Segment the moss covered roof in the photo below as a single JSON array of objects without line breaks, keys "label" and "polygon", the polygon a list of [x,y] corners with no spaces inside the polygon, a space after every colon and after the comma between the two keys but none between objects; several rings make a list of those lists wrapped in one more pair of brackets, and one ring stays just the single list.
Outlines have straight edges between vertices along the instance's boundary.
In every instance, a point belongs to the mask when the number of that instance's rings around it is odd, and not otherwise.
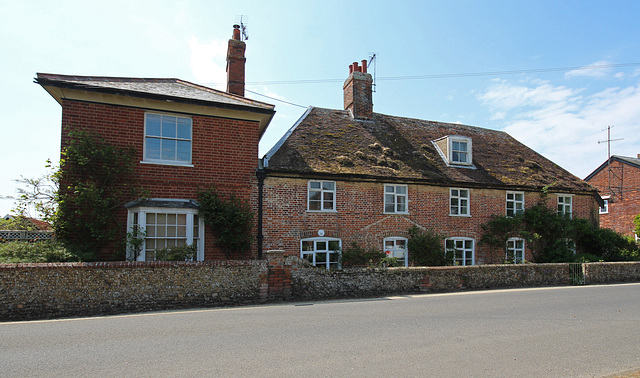
[{"label": "moss covered roof", "polygon": [[[455,184],[477,186],[533,188],[537,189],[547,186],[560,190],[579,191],[596,191],[593,187],[516,140],[505,132],[470,126],[399,117],[375,113],[373,121],[354,120],[347,111],[311,107],[292,129],[265,157],[266,169],[271,172],[282,172],[309,175],[334,175],[428,182],[433,184],[450,185]],[[451,135],[464,136],[472,139],[473,168],[449,166],[431,141]]]}]

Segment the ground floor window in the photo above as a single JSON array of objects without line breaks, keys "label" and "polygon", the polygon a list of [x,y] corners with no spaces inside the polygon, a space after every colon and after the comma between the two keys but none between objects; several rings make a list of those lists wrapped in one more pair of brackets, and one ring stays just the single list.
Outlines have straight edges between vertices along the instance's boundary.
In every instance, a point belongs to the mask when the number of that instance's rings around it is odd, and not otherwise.
[{"label": "ground floor window", "polygon": [[475,265],[474,248],[474,240],[469,238],[449,238],[451,239],[446,239],[445,244],[446,252],[451,254],[453,258],[454,265]]},{"label": "ground floor window", "polygon": [[408,260],[407,239],[402,237],[389,237],[384,239],[384,251],[388,257],[395,257],[398,261],[400,266],[408,266]]},{"label": "ground floor window", "polygon": [[336,238],[310,238],[301,240],[301,258],[305,259],[314,265],[319,267],[334,268],[340,268],[340,262],[341,240]]},{"label": "ground floor window", "polygon": [[204,250],[203,246],[204,236],[204,226],[197,214],[197,209],[187,208],[141,207],[129,208],[128,223],[129,234],[134,236],[138,234],[144,236],[144,242],[139,251],[135,251],[130,245],[127,258],[139,261],[156,261],[156,251],[195,244],[197,250],[195,260],[204,260]]},{"label": "ground floor window", "polygon": [[511,238],[507,240],[506,262],[511,263],[524,263],[525,259],[524,258],[525,249],[524,244],[525,243],[524,239],[518,238]]}]

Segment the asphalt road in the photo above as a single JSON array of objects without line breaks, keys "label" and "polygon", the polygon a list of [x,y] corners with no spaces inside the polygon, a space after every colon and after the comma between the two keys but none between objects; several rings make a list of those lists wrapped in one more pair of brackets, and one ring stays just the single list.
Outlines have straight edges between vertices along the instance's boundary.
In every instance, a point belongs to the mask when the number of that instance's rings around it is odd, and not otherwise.
[{"label": "asphalt road", "polygon": [[0,323],[0,376],[147,376],[297,376],[438,376],[510,377],[591,376],[597,377],[640,368],[640,284],[545,288],[389,297],[372,300],[330,301],[233,308],[151,313],[105,317],[5,323]]}]

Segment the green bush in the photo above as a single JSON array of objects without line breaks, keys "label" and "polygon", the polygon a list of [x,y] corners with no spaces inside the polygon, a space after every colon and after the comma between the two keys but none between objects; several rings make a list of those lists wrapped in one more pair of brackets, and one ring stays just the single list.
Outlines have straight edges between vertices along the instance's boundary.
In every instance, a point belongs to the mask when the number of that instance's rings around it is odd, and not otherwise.
[{"label": "green bush", "polygon": [[48,240],[49,241],[29,242],[20,242],[16,241],[12,242],[0,243],[0,263],[34,263],[59,262],[78,261],[75,257],[65,249],[62,243],[58,241]]},{"label": "green bush", "polygon": [[410,261],[413,265],[420,266],[438,266],[451,265],[453,262],[453,257],[450,253],[446,253],[444,248],[443,241],[445,237],[431,230],[424,230],[415,226],[409,229],[408,249]]},{"label": "green bush", "polygon": [[197,254],[197,247],[194,243],[193,245],[178,246],[156,250],[155,255],[155,259],[161,261],[191,261],[196,260]]},{"label": "green bush", "polygon": [[367,250],[359,245],[354,241],[349,248],[344,250],[341,252],[342,264],[343,267],[377,267],[381,260],[387,258],[386,254],[371,248]]}]

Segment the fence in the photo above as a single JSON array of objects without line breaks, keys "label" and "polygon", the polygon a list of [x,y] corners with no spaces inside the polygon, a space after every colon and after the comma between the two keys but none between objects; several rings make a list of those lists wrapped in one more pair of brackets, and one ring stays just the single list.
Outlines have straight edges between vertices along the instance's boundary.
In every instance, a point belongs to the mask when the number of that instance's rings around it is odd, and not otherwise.
[{"label": "fence", "polygon": [[55,240],[55,235],[53,231],[48,231],[32,230],[28,231],[18,230],[0,230],[0,242],[11,241],[28,241],[35,242],[33,241],[51,240]]}]

